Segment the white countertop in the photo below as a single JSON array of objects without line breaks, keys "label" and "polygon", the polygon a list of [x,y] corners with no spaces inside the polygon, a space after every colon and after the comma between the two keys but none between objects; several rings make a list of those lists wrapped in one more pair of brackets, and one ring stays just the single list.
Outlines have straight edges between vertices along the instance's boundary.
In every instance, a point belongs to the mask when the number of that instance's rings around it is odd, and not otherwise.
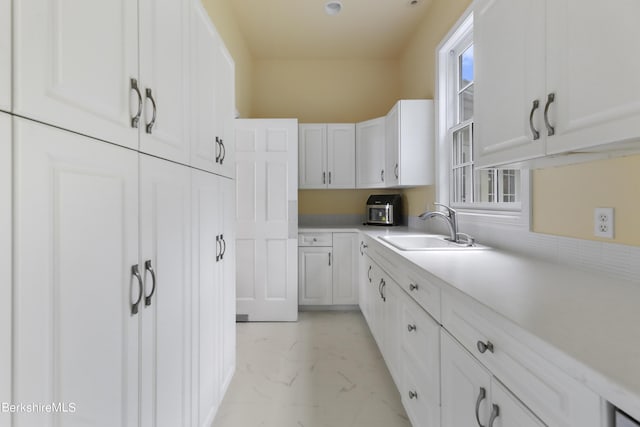
[{"label": "white countertop", "polygon": [[[421,268],[448,285],[460,291],[514,323],[524,330],[551,345],[540,353],[577,380],[634,417],[640,419],[640,283],[618,280],[602,275],[494,249],[477,251],[401,251],[376,238],[381,235],[415,233],[405,228],[355,227],[348,229],[363,231],[377,242]],[[301,227],[299,231],[346,231],[343,227],[331,228]]]}]

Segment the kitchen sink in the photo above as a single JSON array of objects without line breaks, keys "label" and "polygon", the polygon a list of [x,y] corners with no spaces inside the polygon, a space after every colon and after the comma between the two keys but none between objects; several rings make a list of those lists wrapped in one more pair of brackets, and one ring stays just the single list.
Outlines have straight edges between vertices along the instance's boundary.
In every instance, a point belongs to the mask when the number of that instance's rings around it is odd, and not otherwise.
[{"label": "kitchen sink", "polygon": [[469,246],[465,243],[455,243],[445,239],[445,237],[438,235],[421,234],[419,235],[399,235],[379,236],[379,239],[403,251],[462,251],[485,250],[489,247],[474,243],[473,246]]}]

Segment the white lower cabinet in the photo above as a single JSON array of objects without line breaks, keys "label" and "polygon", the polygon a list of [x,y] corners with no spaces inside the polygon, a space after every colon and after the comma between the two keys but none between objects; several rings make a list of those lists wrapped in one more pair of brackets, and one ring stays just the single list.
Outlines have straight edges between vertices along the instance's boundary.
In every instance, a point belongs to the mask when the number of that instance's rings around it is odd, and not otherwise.
[{"label": "white lower cabinet", "polygon": [[15,225],[14,330],[13,402],[57,402],[75,405],[75,413],[20,412],[13,415],[13,425],[35,426],[62,425],[71,427],[102,426],[137,426],[139,422],[140,312],[144,310],[142,282],[136,275],[144,273],[138,251],[138,153],[26,120],[14,119],[15,165]]},{"label": "white lower cabinet", "polygon": [[191,320],[191,207],[191,176],[189,168],[149,156],[140,155],[140,200],[141,270],[144,280],[144,295],[140,309],[142,325],[141,348],[143,359],[141,366],[142,389],[141,396],[142,426],[187,426],[191,424],[190,392]]},{"label": "white lower cabinet", "polygon": [[541,427],[546,426],[472,356],[451,337],[448,333],[442,330],[442,427],[451,427],[479,425],[489,427],[516,426],[527,427]]},{"label": "white lower cabinet", "polygon": [[358,304],[358,233],[348,232],[338,233],[300,233],[298,254],[299,300],[299,305],[347,305]]}]

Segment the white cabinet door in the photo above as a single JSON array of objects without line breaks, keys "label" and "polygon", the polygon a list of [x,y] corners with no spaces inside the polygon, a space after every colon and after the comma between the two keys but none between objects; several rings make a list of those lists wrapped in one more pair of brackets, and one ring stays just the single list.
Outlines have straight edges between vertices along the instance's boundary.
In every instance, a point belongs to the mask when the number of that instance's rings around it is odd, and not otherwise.
[{"label": "white cabinet door", "polygon": [[[545,2],[536,0],[511,1],[507,0],[481,0],[474,9],[474,51],[475,85],[474,104],[474,132],[475,164],[479,167],[541,156],[545,154],[546,135],[543,118],[545,103],[545,41],[543,31],[545,24]],[[538,134],[532,134],[532,126]]]},{"label": "white cabinet door", "polygon": [[[547,90],[544,94],[555,93],[555,100],[549,109],[550,122],[555,128],[555,135],[549,138],[546,148],[549,154],[580,149],[610,142],[631,140],[640,138],[640,85],[633,83],[640,74],[640,57],[637,53],[640,28],[632,17],[640,16],[640,2],[633,0],[617,0],[604,3],[594,0],[561,0],[547,2]],[[606,31],[594,31],[594,27],[606,29]]]},{"label": "white cabinet door", "polygon": [[192,29],[190,66],[191,70],[191,106],[192,110],[191,149],[191,166],[212,172],[216,171],[220,154],[218,108],[216,80],[218,79],[218,46],[221,42],[219,37],[209,18],[208,14],[198,0],[192,0],[191,29]]},{"label": "white cabinet door", "polygon": [[[11,353],[12,345],[11,341],[12,315],[12,208],[12,150],[11,117],[7,114],[0,112],[0,302],[0,364],[0,402],[10,402],[14,401],[11,397]],[[0,427],[11,427],[11,414],[0,411]]]},{"label": "white cabinet door", "polygon": [[356,124],[356,188],[377,188],[384,187],[385,183],[385,117],[374,119]]},{"label": "white cabinet door", "polygon": [[327,124],[327,187],[339,189],[351,189],[355,188],[355,124]]},{"label": "white cabinet door", "polygon": [[140,198],[141,256],[145,289],[144,305],[141,309],[142,327],[141,345],[142,349],[142,408],[142,426],[189,426],[191,422],[190,390],[191,324],[191,173],[189,168],[145,155],[140,155]]},{"label": "white cabinet door", "polygon": [[358,233],[333,233],[333,247],[332,296],[332,300],[333,304],[358,304],[358,245],[359,241],[358,237]]},{"label": "white cabinet door", "polygon": [[332,302],[332,258],[333,256],[331,247],[303,247],[299,249],[299,265],[298,269],[299,279],[299,305],[330,305]]},{"label": "white cabinet door", "polygon": [[386,164],[385,166],[386,170],[392,172],[387,176],[386,183],[387,186],[394,186],[399,184],[399,174],[400,128],[400,104],[397,102],[387,115],[385,124]]},{"label": "white cabinet door", "polygon": [[358,293],[358,303],[361,311],[366,320],[369,321],[368,300],[368,292],[370,281],[371,262],[365,251],[363,239],[362,241],[361,239],[359,247],[360,252],[358,266],[359,270],[358,277],[358,284],[359,288]]},{"label": "white cabinet door", "polygon": [[193,291],[192,295],[193,327],[192,331],[193,341],[193,387],[194,425],[202,427],[211,425],[220,402],[221,366],[221,300],[220,265],[219,260],[221,248],[219,239],[221,218],[219,212],[220,195],[219,176],[192,169],[192,250],[193,272],[192,281]]},{"label": "white cabinet door", "polygon": [[14,402],[63,402],[75,404],[75,413],[18,413],[13,415],[15,425],[116,426],[137,426],[139,418],[138,404],[139,324],[140,313],[133,313],[133,303],[141,297],[142,285],[133,275],[132,266],[138,266],[138,153],[54,128],[16,118],[14,122],[16,158],[15,173],[16,216],[20,218],[15,229],[16,262],[14,307],[15,337],[13,378]]},{"label": "white cabinet door", "polygon": [[453,427],[482,425],[486,427],[491,408],[490,397],[491,376],[480,364],[447,333],[442,330],[441,335],[441,382],[441,391],[442,399],[441,406],[443,427]]},{"label": "white cabinet door", "polygon": [[[492,382],[491,398],[491,412],[489,424],[490,427],[506,427],[516,425],[520,427],[544,427],[545,425],[507,389],[499,382],[494,379]],[[494,421],[490,422],[493,415]]]},{"label": "white cabinet door", "polygon": [[235,178],[235,136],[234,123],[236,111],[235,96],[235,64],[230,54],[221,39],[217,49],[216,87],[217,99],[216,111],[218,123],[219,142],[218,147],[218,166],[217,173],[230,178]]},{"label": "white cabinet door", "polygon": [[138,149],[138,132],[132,128],[132,118],[138,110],[137,96],[133,90],[131,80],[138,78],[138,2],[125,0],[111,1],[94,0],[78,2],[46,0],[37,2],[14,2],[14,72],[14,112],[23,116],[131,148]]},{"label": "white cabinet door", "polygon": [[188,59],[189,45],[189,0],[170,0],[166,1],[140,0],[140,82],[144,103],[144,111],[140,126],[140,151],[185,164],[189,162],[189,89],[188,85],[189,77]]},{"label": "white cabinet door", "polygon": [[11,0],[0,0],[0,111],[11,111],[11,104],[12,82],[11,78],[12,72],[12,64],[11,55],[12,43],[11,20]]},{"label": "white cabinet door", "polygon": [[235,246],[236,242],[235,223],[235,181],[221,178],[220,182],[221,196],[222,203],[220,203],[223,221],[222,227],[223,239],[223,249],[221,265],[222,271],[221,279],[222,293],[222,305],[221,309],[222,319],[222,361],[221,396],[224,394],[229,385],[236,366],[236,279]]},{"label": "white cabinet door", "polygon": [[299,124],[299,189],[314,189],[327,187],[327,126],[324,124]]}]

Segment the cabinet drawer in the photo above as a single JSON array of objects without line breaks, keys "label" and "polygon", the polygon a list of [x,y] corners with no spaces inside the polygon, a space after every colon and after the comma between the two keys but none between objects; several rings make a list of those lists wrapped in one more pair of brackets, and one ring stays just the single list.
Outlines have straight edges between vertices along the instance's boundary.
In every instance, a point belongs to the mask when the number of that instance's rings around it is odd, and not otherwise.
[{"label": "cabinet drawer", "polygon": [[400,389],[402,403],[413,426],[428,427],[440,427],[440,405],[439,394],[440,396],[439,370],[427,372],[414,359],[403,352],[402,370],[403,370],[401,391]]},{"label": "cabinet drawer", "polygon": [[321,246],[332,246],[332,233],[326,232],[321,232],[319,233],[299,233],[298,240],[298,247]]},{"label": "cabinet drawer", "polygon": [[437,321],[440,322],[441,314],[441,294],[440,287],[430,282],[427,278],[425,273],[419,273],[407,268],[404,273],[400,284],[403,289],[425,310]]},{"label": "cabinet drawer", "polygon": [[[595,427],[600,425],[600,398],[594,393],[539,355],[529,346],[523,344],[524,331],[519,331],[519,340],[509,332],[515,330],[510,322],[480,304],[466,300],[460,296],[444,292],[442,296],[442,323],[445,328],[527,406],[548,425],[568,427],[573,426],[591,426]],[[492,348],[480,349],[478,343],[491,344]],[[531,342],[539,342],[535,337],[531,337]]]}]

